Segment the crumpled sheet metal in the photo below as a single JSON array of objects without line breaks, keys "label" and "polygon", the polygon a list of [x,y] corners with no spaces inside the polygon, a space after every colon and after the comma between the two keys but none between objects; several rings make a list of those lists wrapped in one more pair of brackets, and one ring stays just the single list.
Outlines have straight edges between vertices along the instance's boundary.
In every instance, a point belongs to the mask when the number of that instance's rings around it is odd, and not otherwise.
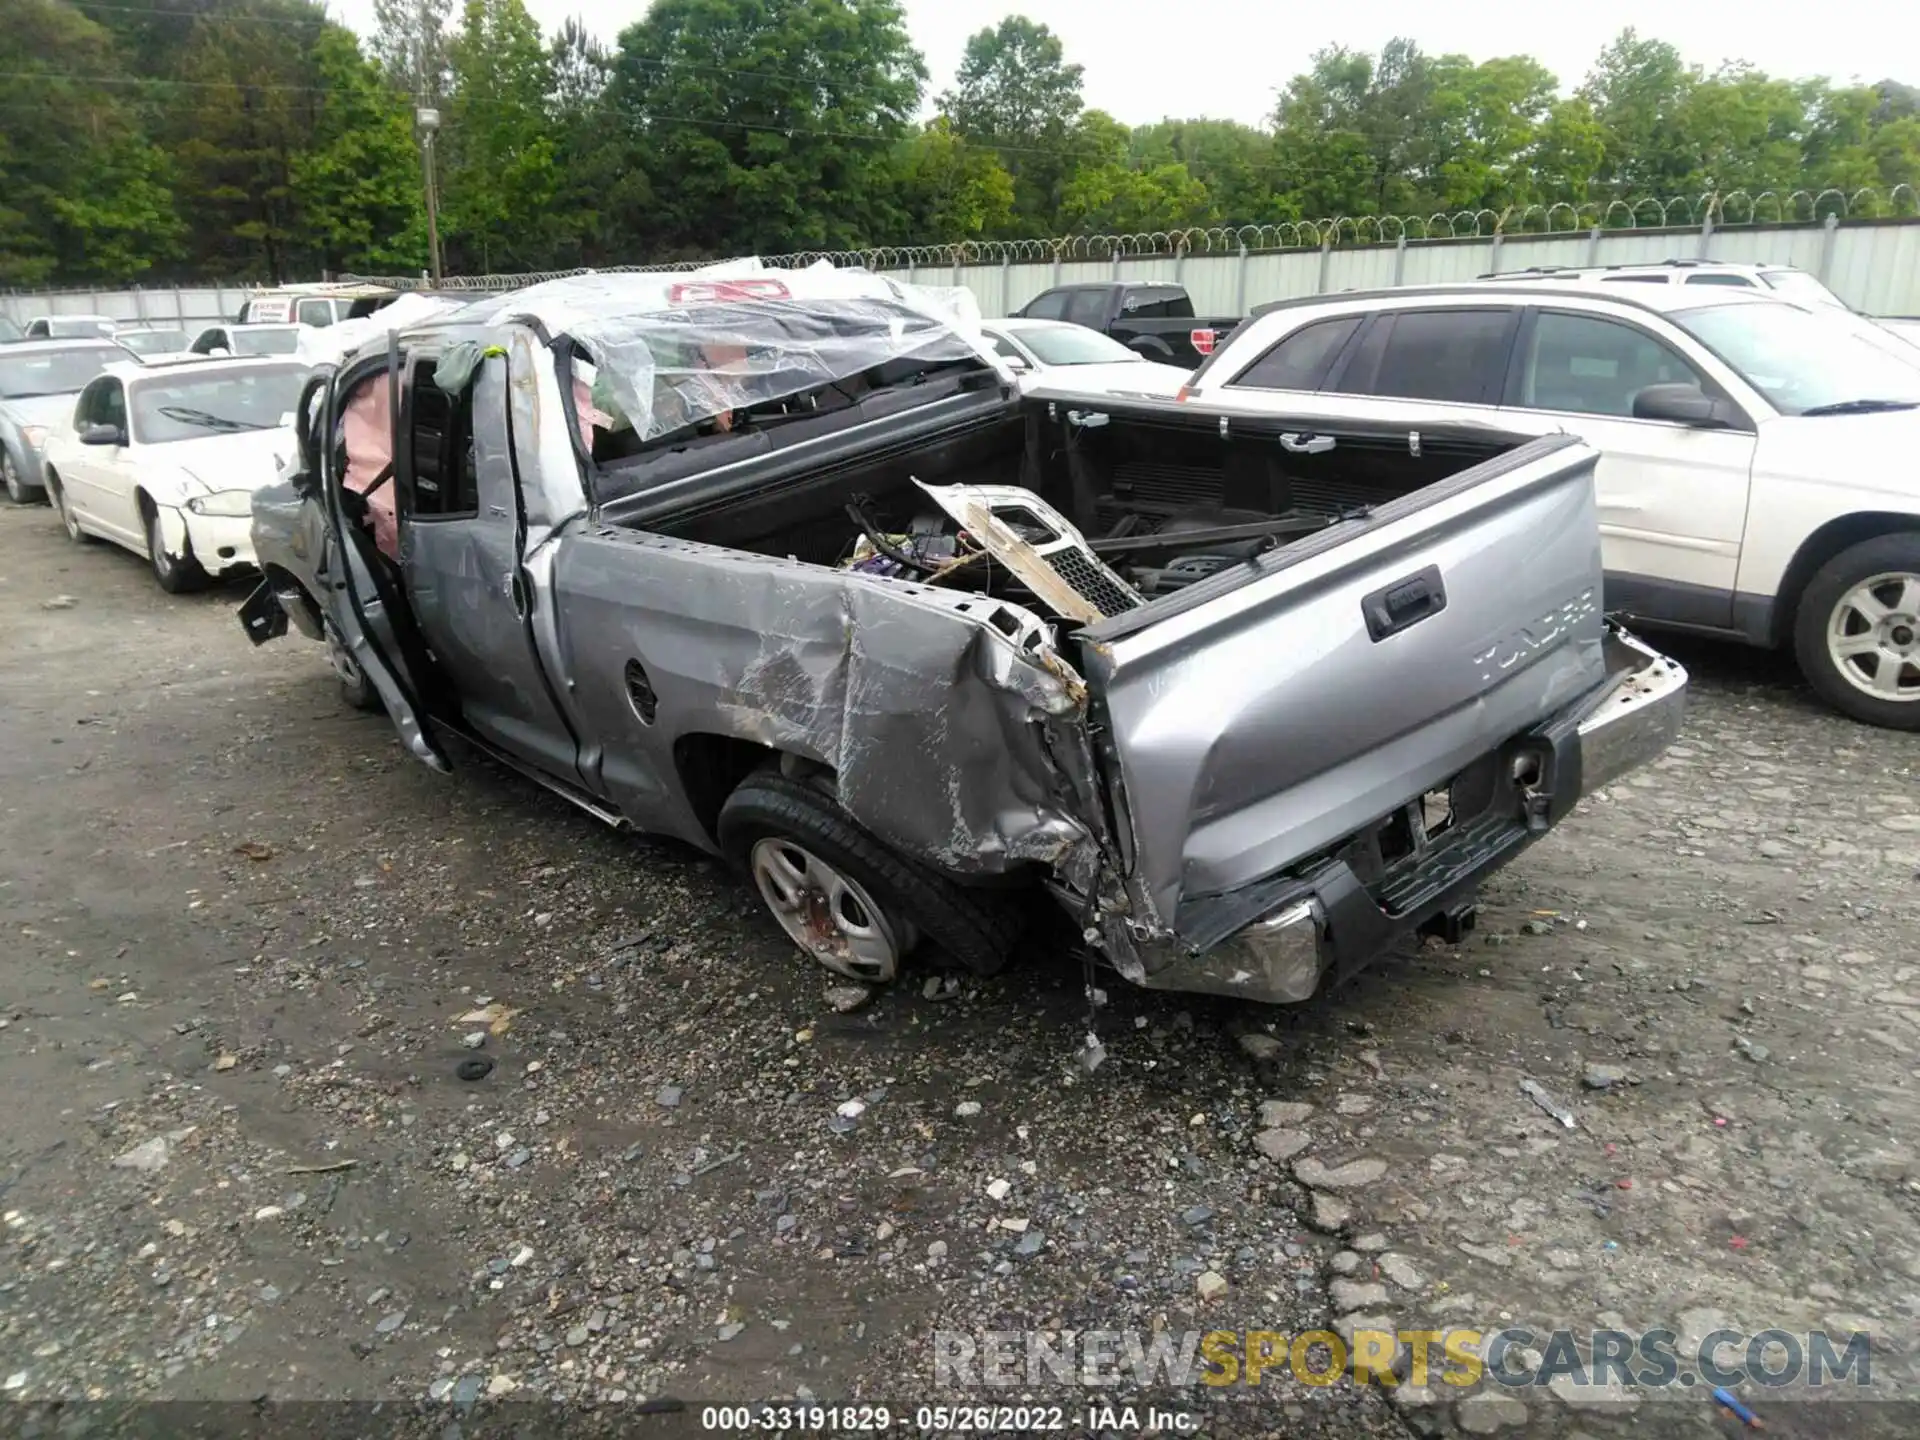
[{"label": "crumpled sheet metal", "polygon": [[568,334],[585,347],[596,370],[595,403],[650,441],[749,406],[771,403],[852,378],[883,362],[911,357],[939,361],[984,353],[977,302],[964,288],[928,289],[823,262],[800,270],[771,270],[750,259],[682,273],[578,276],[544,283],[486,303],[485,319],[532,314],[554,335]]},{"label": "crumpled sheet metal", "polygon": [[[1090,838],[1086,826],[1060,802],[1066,787],[1044,734],[1080,727],[1085,689],[1054,657],[1024,653],[1003,634],[923,588],[634,532],[597,530],[579,536],[562,550],[554,583],[570,600],[561,622],[570,655],[607,657],[571,679],[588,723],[614,734],[636,732],[621,673],[628,656],[640,659],[660,700],[659,716],[639,741],[660,746],[653,765],[669,764],[671,738],[687,731],[722,733],[820,762],[835,770],[840,801],[864,826],[901,851],[956,874],[997,874],[1027,863],[1061,864]],[[659,788],[646,783],[648,767],[615,755],[610,744],[605,779],[625,807],[643,810],[659,803]]]}]

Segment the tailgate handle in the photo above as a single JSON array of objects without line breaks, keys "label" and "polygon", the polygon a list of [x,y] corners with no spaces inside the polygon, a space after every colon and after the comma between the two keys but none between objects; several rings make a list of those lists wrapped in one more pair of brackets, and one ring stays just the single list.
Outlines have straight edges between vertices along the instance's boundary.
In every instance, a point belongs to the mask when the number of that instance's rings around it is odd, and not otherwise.
[{"label": "tailgate handle", "polygon": [[1413,575],[1405,577],[1364,597],[1362,607],[1371,639],[1376,642],[1403,631],[1443,610],[1447,602],[1440,570],[1437,566],[1431,566]]}]

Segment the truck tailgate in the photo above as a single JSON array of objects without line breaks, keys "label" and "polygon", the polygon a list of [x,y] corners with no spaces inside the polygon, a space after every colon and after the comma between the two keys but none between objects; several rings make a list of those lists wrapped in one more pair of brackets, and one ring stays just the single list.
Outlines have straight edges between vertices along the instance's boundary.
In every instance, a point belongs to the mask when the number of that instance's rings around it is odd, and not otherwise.
[{"label": "truck tailgate", "polygon": [[1446,783],[1474,760],[1604,682],[1602,572],[1593,478],[1597,453],[1569,436],[1538,440],[1151,605],[1115,617],[1080,633],[1083,672],[1104,721],[1104,758],[1135,891],[1168,927],[1182,902],[1233,891],[1308,858]]}]

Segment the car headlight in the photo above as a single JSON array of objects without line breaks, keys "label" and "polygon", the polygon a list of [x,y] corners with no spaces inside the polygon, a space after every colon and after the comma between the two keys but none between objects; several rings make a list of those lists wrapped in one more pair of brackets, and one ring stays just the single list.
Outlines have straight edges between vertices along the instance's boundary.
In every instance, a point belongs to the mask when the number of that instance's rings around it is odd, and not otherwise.
[{"label": "car headlight", "polygon": [[23,425],[20,430],[27,447],[36,452],[42,449],[48,434],[48,427],[37,425]]},{"label": "car headlight", "polygon": [[189,498],[185,503],[185,507],[190,513],[200,516],[235,518],[251,516],[253,493],[248,490],[224,490],[207,495]]}]

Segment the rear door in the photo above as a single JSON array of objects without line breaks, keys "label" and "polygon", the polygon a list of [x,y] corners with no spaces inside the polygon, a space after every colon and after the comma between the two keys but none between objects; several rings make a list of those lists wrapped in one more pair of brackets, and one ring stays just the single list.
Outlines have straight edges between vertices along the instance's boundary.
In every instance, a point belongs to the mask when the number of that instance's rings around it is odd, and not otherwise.
[{"label": "rear door", "polygon": [[[1494,452],[1492,458],[1267,556],[1159,601],[1092,626],[1079,636],[1081,665],[1111,741],[1108,768],[1139,897],[1166,924],[1185,903],[1239,890],[1319,852],[1434,789],[1603,681],[1601,575],[1592,479],[1595,453],[1569,436],[1530,441],[1488,430],[1375,426],[1347,421],[1261,419],[1280,446],[1320,442],[1319,452],[1380,473],[1391,458],[1451,445],[1462,462]],[[1218,440],[1219,415],[1187,412],[1195,453]],[[1232,414],[1228,429],[1246,440],[1255,423]]]},{"label": "rear door", "polygon": [[397,473],[404,576],[409,605],[440,673],[458,695],[461,721],[477,735],[572,786],[583,784],[576,766],[578,747],[552,696],[534,648],[530,625],[533,591],[520,570],[524,529],[508,419],[507,356],[497,353],[482,360],[466,382],[449,393],[436,384],[436,358],[416,357],[406,392]]}]

